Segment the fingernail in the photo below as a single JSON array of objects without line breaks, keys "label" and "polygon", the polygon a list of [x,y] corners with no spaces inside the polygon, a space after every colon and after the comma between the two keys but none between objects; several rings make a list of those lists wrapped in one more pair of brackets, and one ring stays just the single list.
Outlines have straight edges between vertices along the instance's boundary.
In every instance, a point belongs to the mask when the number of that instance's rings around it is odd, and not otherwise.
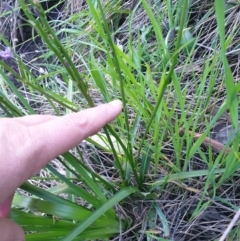
[{"label": "fingernail", "polygon": [[122,109],[122,102],[119,100],[115,100],[109,103],[109,104],[115,107],[121,107]]}]

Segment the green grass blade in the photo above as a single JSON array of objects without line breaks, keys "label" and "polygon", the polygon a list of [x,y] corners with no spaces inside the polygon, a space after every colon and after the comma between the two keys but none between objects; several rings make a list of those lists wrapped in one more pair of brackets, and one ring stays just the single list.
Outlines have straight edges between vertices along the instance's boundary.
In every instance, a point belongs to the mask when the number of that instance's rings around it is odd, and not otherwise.
[{"label": "green grass blade", "polygon": [[60,241],[68,241],[72,240],[76,237],[82,232],[96,220],[100,217],[111,208],[125,198],[138,190],[137,188],[133,187],[127,187],[125,188],[124,188],[116,194],[104,204],[99,208],[88,218],[83,222],[76,227],[71,234],[68,235]]},{"label": "green grass blade", "polygon": [[226,4],[224,0],[215,0],[216,17],[218,26],[218,30],[220,38],[221,52],[221,59],[223,63],[224,69],[225,79],[225,83],[227,90],[227,103],[229,107],[232,120],[233,124],[235,128],[238,128],[238,99],[235,85],[231,69],[230,68],[228,61],[226,57],[226,47],[225,36],[225,13],[225,4]]},{"label": "green grass blade", "polygon": [[[162,77],[160,81],[159,90],[159,96],[156,104],[151,117],[147,125],[141,142],[139,147],[138,154],[138,159],[140,156],[141,150],[145,140],[148,132],[155,118],[162,100],[164,92],[167,86],[170,82],[171,77],[174,71],[175,66],[177,62],[177,60],[178,54],[175,54],[172,61],[168,75],[165,78],[165,73],[162,74]],[[180,23],[179,32],[176,43],[176,50],[178,50],[180,46],[182,35],[185,19],[186,12],[187,10],[188,0],[184,0],[183,2],[181,19]],[[150,8],[146,0],[142,0],[144,7],[147,12],[150,19],[154,27],[156,35],[158,36],[159,30],[159,29],[158,25]],[[160,34],[162,37],[161,33]]]},{"label": "green grass blade", "polygon": [[161,222],[163,227],[164,237],[168,237],[170,235],[170,231],[169,227],[168,222],[164,214],[160,208],[156,203],[155,206],[154,204],[157,213]]},{"label": "green grass blade", "polygon": [[197,171],[183,172],[174,174],[170,174],[166,177],[164,177],[158,180],[151,184],[150,183],[151,187],[150,190],[152,190],[159,187],[162,184],[166,182],[168,182],[191,178],[202,176],[206,176],[210,174],[211,173],[216,174],[220,174],[225,172],[226,171],[225,167],[224,169],[216,169],[211,171],[209,170],[203,170]]},{"label": "green grass blade", "polygon": [[[61,180],[67,184],[73,191],[77,196],[82,198],[82,199],[87,201],[89,203],[97,207],[101,205],[101,201],[99,199],[92,195],[84,189],[77,185],[76,185],[69,180],[64,176],[55,170],[51,165],[47,165],[47,168],[55,175]],[[71,173],[70,170],[69,172]]]},{"label": "green grass blade", "polygon": [[36,112],[33,109],[26,100],[21,94],[11,81],[2,70],[0,70],[0,74],[4,79],[7,84],[11,89],[16,96],[17,96],[19,100],[23,105],[25,107],[29,114],[33,114]]}]

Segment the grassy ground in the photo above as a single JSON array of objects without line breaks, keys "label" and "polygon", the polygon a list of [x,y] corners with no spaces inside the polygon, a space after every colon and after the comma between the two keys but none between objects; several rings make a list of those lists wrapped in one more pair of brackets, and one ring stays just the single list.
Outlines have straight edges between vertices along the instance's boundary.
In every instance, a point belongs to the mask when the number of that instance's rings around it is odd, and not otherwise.
[{"label": "grassy ground", "polygon": [[[1,60],[0,102],[1,116],[18,116],[36,113],[44,114],[48,113],[60,115],[112,100],[117,98],[123,100],[124,110],[121,116],[98,136],[94,136],[70,152],[56,159],[37,176],[21,187],[20,193],[28,193],[34,196],[22,196],[16,193],[11,217],[22,225],[27,233],[27,240],[170,240],[176,241],[193,240],[225,240],[223,235],[229,224],[233,224],[227,240],[239,240],[239,222],[234,221],[233,217],[239,209],[239,152],[238,99],[240,72],[240,18],[239,14],[240,4],[238,0],[194,1],[189,0],[169,1],[150,0],[132,1],[71,1],[57,9],[58,13],[54,19],[46,18],[47,10],[43,10],[38,3],[31,2],[31,12],[24,2],[19,0],[19,4],[25,15],[22,21],[30,28],[31,38],[26,39],[13,50],[14,58]],[[32,48],[31,54],[25,49],[28,42]],[[33,16],[32,11],[38,9],[37,16]],[[2,47],[7,46],[7,41],[3,40]],[[69,202],[59,197],[67,198]]]}]

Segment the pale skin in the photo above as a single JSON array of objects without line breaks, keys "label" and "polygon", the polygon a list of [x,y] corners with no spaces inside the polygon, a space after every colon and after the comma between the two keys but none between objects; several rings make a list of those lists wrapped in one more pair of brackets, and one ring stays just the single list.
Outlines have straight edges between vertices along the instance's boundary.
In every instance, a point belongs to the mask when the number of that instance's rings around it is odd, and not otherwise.
[{"label": "pale skin", "polygon": [[16,224],[7,218],[10,211],[13,195],[15,191],[22,183],[35,174],[50,161],[57,156],[69,150],[79,144],[83,139],[96,133],[105,125],[115,119],[122,109],[122,103],[118,100],[100,106],[60,117],[45,115],[37,115],[14,118],[6,118],[0,119],[0,194],[0,233],[1,241],[25,241],[25,236],[23,230]]}]

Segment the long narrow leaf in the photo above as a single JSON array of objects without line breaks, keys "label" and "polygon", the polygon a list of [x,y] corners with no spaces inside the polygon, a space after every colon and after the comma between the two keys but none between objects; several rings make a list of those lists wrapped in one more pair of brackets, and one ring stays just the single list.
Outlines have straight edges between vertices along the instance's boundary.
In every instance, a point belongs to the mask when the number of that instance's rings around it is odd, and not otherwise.
[{"label": "long narrow leaf", "polygon": [[78,225],[73,231],[72,233],[71,233],[61,240],[62,241],[69,241],[73,239],[79,235],[82,232],[90,225],[96,220],[100,217],[108,210],[125,198],[138,190],[134,187],[127,187],[118,192],[118,193],[104,204],[99,208],[88,218],[83,222]]}]

